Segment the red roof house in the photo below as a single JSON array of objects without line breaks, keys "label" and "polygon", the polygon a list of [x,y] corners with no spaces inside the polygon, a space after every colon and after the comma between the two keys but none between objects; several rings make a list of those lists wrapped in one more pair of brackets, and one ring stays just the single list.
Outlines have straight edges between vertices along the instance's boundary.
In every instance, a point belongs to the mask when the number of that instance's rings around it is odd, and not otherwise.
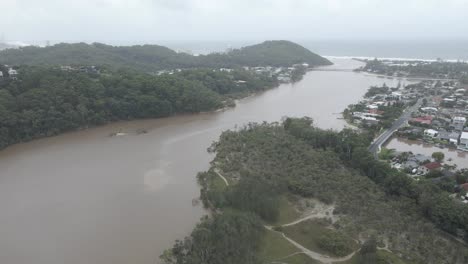
[{"label": "red roof house", "polygon": [[432,123],[433,117],[431,116],[421,116],[423,117],[412,118],[410,121],[410,122],[422,124],[431,125]]},{"label": "red roof house", "polygon": [[424,164],[423,166],[425,167],[429,170],[433,170],[441,168],[443,166],[438,162],[432,162],[430,163]]}]

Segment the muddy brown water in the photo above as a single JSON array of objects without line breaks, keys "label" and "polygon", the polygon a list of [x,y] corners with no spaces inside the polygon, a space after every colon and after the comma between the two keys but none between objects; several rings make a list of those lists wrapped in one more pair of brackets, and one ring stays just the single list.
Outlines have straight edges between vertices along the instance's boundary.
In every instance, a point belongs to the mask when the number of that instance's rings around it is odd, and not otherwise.
[{"label": "muddy brown water", "polygon": [[434,152],[442,152],[445,154],[445,158],[444,163],[452,165],[457,165],[457,168],[461,169],[464,168],[468,168],[468,152],[464,152],[453,148],[441,148],[437,147],[433,144],[426,143],[419,141],[400,138],[395,137],[391,139],[385,147],[387,148],[394,149],[398,151],[407,152],[411,151],[415,154],[422,154],[430,157]]},{"label": "muddy brown water", "polygon": [[[218,138],[222,131],[251,122],[278,121],[285,116],[311,116],[321,128],[341,129],[346,125],[339,113],[350,104],[358,102],[370,85],[396,85],[399,80],[379,78],[352,72],[336,72],[314,71],[308,73],[302,81],[293,85],[287,84],[260,94],[240,100],[235,108],[218,112],[158,119],[121,122],[15,145],[0,152],[0,263],[11,264],[126,264],[130,263],[147,264],[157,263],[158,256],[176,240],[185,237],[205,213],[200,205],[192,205],[192,200],[198,197],[199,191],[195,176],[200,171],[206,170],[213,156],[206,152],[207,147]],[[357,68],[362,63],[346,59],[335,59],[332,69]],[[116,138],[108,135],[119,131],[127,134]],[[141,129],[147,130],[148,134],[137,134]]]}]

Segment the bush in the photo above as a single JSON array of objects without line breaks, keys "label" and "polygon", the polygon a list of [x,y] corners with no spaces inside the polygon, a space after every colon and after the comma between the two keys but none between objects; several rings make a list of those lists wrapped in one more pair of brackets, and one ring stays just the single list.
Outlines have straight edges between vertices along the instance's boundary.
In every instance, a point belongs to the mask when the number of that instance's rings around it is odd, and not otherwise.
[{"label": "bush", "polygon": [[328,233],[330,234],[320,236],[318,240],[318,245],[320,248],[337,256],[345,256],[349,254],[353,251],[353,249],[350,245],[350,238],[347,237],[339,233],[333,232]]}]

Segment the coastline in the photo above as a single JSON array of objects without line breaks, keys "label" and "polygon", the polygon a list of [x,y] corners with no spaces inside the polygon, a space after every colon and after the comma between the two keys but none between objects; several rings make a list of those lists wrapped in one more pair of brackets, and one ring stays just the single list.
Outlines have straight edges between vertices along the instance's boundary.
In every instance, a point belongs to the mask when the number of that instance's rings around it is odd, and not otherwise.
[{"label": "coastline", "polygon": [[[438,60],[436,59],[432,59],[414,58],[394,57],[382,57],[376,56],[372,57],[364,56],[341,56],[327,55],[323,55],[322,57],[334,59],[347,59],[372,60],[376,58],[380,60],[384,60],[405,61],[415,61],[434,62]],[[446,59],[443,61],[450,62],[468,62],[468,60],[454,59]]]}]

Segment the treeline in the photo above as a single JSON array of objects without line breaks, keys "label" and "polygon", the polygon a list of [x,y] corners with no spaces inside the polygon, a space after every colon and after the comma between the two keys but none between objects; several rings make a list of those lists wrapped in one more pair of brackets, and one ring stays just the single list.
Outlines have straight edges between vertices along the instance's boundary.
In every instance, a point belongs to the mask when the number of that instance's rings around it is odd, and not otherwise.
[{"label": "treeline", "polygon": [[310,120],[304,119],[288,119],[285,123],[286,130],[297,137],[303,139],[315,148],[331,149],[338,154],[341,160],[350,167],[358,170],[363,174],[367,176],[377,184],[389,195],[409,199],[417,205],[421,213],[441,229],[468,242],[468,207],[450,198],[448,193],[438,186],[431,182],[416,183],[405,174],[393,169],[387,164],[374,159],[371,154],[367,149],[370,144],[371,137],[346,129],[338,133],[325,133],[312,127]]},{"label": "treeline", "polygon": [[30,67],[24,66],[19,69],[18,81],[7,78],[0,80],[0,148],[19,142],[27,141],[35,138],[55,135],[65,131],[102,124],[112,121],[140,118],[153,118],[169,116],[178,113],[194,113],[213,110],[225,106],[232,96],[242,93],[249,93],[263,90],[277,85],[276,79],[263,75],[251,74],[242,70],[237,70],[230,73],[210,70],[189,70],[169,75],[153,76],[133,71],[104,72],[100,74],[93,74],[63,71],[49,67]]},{"label": "treeline", "polygon": [[177,241],[172,249],[165,252],[160,258],[163,263],[168,264],[237,264],[241,263],[250,264],[260,264],[256,256],[256,251],[259,246],[261,237],[264,231],[261,221],[256,215],[237,211],[227,211],[222,214],[216,214],[211,217],[205,217],[195,228],[190,236],[181,241]]},{"label": "treeline", "polygon": [[307,63],[311,66],[329,65],[331,62],[297,44],[287,41],[267,41],[260,44],[246,47],[226,53],[215,53],[207,55],[194,56],[186,53],[178,53],[166,47],[155,45],[131,46],[112,46],[99,43],[88,44],[84,43],[70,44],[64,43],[42,48],[30,46],[17,49],[9,49],[0,52],[0,61],[10,65],[85,65],[106,66],[119,69],[124,68],[130,68],[141,71],[154,72],[159,70],[183,68],[219,68],[223,67],[236,68],[243,66],[289,66],[299,63]]},{"label": "treeline", "polygon": [[364,71],[371,70],[377,73],[381,74],[392,75],[398,72],[407,72],[410,76],[427,77],[433,77],[460,79],[468,70],[468,63],[464,62],[447,62],[441,61],[431,62],[417,61],[409,62],[408,61],[409,65],[389,65],[384,63],[380,60],[375,59],[373,60],[368,60],[363,68]]}]

